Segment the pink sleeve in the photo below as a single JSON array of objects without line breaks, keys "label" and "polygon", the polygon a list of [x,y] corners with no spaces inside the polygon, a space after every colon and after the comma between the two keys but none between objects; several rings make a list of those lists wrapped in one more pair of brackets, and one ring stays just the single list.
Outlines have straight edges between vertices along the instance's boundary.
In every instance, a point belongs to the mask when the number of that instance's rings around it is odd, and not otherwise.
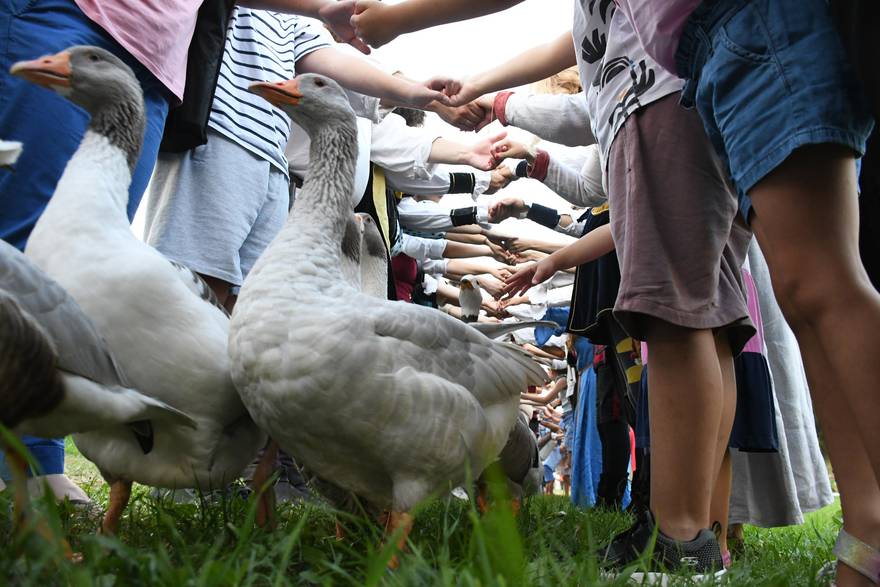
[{"label": "pink sleeve", "polygon": [[677,74],[675,55],[682,32],[689,17],[702,0],[616,0],[632,25],[646,52],[663,67],[674,74]]}]

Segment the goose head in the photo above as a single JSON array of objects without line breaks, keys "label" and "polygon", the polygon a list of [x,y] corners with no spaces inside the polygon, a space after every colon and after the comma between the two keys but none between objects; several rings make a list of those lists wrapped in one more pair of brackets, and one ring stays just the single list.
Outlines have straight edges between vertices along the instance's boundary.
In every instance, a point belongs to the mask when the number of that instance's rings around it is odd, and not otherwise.
[{"label": "goose head", "polygon": [[283,111],[313,138],[324,128],[346,126],[350,128],[356,128],[355,114],[344,91],[335,81],[317,74],[302,74],[290,80],[274,82],[260,82],[252,84],[249,89]]},{"label": "goose head", "polygon": [[48,55],[29,61],[21,61],[12,65],[10,73],[55,92],[81,107],[91,115],[90,129],[104,135],[115,145],[124,151],[131,166],[138,159],[145,125],[143,95],[139,82],[130,67],[109,51],[93,46],[74,46],[53,55]]}]

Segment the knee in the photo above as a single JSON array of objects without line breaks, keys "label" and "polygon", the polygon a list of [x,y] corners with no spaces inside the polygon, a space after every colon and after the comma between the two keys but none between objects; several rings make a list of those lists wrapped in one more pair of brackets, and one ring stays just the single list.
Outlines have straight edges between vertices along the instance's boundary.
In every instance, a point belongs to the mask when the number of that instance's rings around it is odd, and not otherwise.
[{"label": "knee", "polygon": [[813,329],[829,318],[835,319],[839,312],[851,313],[867,301],[872,293],[858,280],[849,275],[841,274],[819,278],[810,275],[806,272],[791,271],[773,276],[773,286],[776,297],[783,314],[791,327],[796,333],[805,329]]}]

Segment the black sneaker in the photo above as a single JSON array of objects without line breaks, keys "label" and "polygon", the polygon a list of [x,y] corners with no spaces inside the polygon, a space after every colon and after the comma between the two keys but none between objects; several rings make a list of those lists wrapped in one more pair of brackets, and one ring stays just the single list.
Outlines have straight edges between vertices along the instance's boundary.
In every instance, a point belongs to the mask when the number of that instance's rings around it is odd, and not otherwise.
[{"label": "black sneaker", "polygon": [[637,571],[631,575],[631,579],[639,583],[666,584],[667,578],[666,573],[685,573],[695,579],[719,578],[725,573],[719,544],[713,532],[708,529],[701,530],[692,541],[676,541],[662,534],[657,528],[650,511],[644,511],[631,528],[618,535],[603,549],[598,552],[599,563],[609,570],[619,570],[640,560],[642,555],[653,545],[652,555],[648,563],[648,572]]}]

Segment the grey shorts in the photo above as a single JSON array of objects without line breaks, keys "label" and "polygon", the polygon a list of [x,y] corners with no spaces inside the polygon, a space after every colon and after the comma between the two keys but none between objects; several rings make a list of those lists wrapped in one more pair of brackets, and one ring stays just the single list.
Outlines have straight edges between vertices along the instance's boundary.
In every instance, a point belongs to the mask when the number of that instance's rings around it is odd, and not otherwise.
[{"label": "grey shorts", "polygon": [[621,282],[613,314],[631,337],[644,341],[645,317],[656,318],[675,325],[695,329],[726,330],[735,354],[755,332],[749,318],[741,272],[751,234],[738,214],[737,197],[726,182],[726,173],[706,134],[698,113],[679,107],[679,93],[674,93],[643,108],[629,117],[613,142],[608,158],[610,221],[620,266]]},{"label": "grey shorts", "polygon": [[239,287],[258,257],[282,228],[287,216],[289,205],[288,179],[279,169],[223,135],[209,129],[207,143],[185,153],[160,153],[148,191],[145,227],[145,240],[168,257],[200,273],[224,280]]}]

